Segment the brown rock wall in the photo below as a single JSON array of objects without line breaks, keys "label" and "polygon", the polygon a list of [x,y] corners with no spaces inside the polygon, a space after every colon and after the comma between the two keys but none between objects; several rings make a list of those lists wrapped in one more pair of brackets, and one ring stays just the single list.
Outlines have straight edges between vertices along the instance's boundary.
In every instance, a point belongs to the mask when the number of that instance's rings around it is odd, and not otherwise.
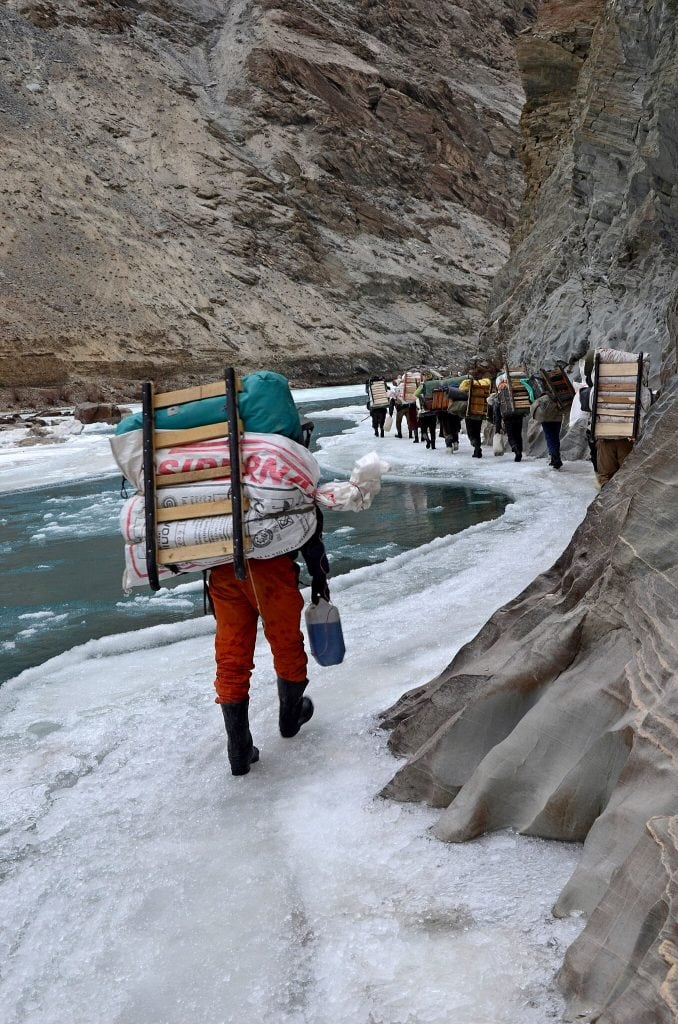
[{"label": "brown rock wall", "polygon": [[108,0],[31,2],[2,5],[0,47],[0,257],[3,275],[0,303],[0,389],[62,382],[64,376],[126,391],[141,367],[163,382],[188,382],[234,361],[243,371],[264,364],[317,381],[362,376],[366,367],[394,371],[404,363],[457,361],[476,344],[493,275],[507,253],[507,231],[514,222],[523,188],[517,152],[521,90],[511,42],[532,14],[516,0],[445,2],[339,2],[178,0],[121,5]]}]

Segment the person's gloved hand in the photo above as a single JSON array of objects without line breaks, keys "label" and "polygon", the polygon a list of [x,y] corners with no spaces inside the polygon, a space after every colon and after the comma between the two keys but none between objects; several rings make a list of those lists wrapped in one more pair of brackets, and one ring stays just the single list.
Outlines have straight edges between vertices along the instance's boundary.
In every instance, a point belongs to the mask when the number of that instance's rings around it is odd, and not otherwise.
[{"label": "person's gloved hand", "polygon": [[316,606],[321,598],[327,601],[331,600],[327,577],[323,574],[312,576],[311,587],[311,601]]}]

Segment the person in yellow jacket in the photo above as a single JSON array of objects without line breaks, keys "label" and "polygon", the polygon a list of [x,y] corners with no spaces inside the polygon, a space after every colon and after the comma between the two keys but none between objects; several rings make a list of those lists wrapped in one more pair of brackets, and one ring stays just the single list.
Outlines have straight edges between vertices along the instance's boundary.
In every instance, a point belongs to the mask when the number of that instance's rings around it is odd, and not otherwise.
[{"label": "person in yellow jacket", "polygon": [[[469,415],[468,410],[465,419],[467,434],[473,447],[473,458],[482,458],[482,444],[481,435],[482,423],[484,416]],[[489,389],[491,382],[489,378],[482,377],[479,370],[472,368],[466,378],[460,382],[459,387],[462,391],[470,392],[472,382],[476,381]]]}]

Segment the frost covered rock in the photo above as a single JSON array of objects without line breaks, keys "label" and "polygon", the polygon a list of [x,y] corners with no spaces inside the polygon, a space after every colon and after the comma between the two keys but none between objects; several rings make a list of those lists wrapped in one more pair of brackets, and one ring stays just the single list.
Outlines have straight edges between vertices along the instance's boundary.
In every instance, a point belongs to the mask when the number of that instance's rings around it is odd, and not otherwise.
[{"label": "frost covered rock", "polygon": [[594,503],[560,560],[513,601],[498,611],[437,679],[402,698],[386,716],[386,725],[392,727],[391,748],[409,758],[383,793],[398,800],[423,800],[445,809],[433,831],[441,839],[457,843],[496,829],[512,827],[526,834],[562,840],[585,840],[583,859],[557,901],[556,915],[584,912],[590,921],[568,954],[561,981],[576,1013],[592,1010],[601,1024],[675,1021],[678,950],[675,937],[678,788],[678,554],[676,481],[678,477],[678,381],[672,386],[651,413],[641,443]]}]

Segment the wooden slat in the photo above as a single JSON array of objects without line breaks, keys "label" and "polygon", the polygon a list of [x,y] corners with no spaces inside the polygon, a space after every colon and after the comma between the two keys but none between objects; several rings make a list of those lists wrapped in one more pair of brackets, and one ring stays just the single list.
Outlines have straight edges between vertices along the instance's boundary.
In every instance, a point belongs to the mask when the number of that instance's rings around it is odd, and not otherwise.
[{"label": "wooden slat", "polygon": [[154,395],[153,404],[155,408],[163,408],[198,400],[225,395],[225,385],[223,381],[217,381],[207,384],[194,386],[169,392]]},{"label": "wooden slat", "polygon": [[[219,541],[158,550],[157,563],[164,565],[181,563],[233,554],[233,543],[230,538]],[[245,547],[248,551],[251,546],[250,538],[245,538]]]},{"label": "wooden slat", "polygon": [[[157,409],[213,397],[225,395],[225,380],[221,380],[203,385],[199,385],[164,393],[154,395],[153,402],[153,407]],[[242,391],[242,380],[237,377],[237,390]]]},{"label": "wooden slat", "polygon": [[632,425],[628,431],[622,423],[597,422],[595,428],[595,438],[616,438],[633,439],[633,432]]},{"label": "wooden slat", "polygon": [[224,422],[210,424],[197,427],[174,430],[155,430],[154,443],[155,450],[164,449],[178,445],[195,443],[201,441],[228,437],[228,424]]},{"label": "wooden slat", "polygon": [[608,392],[602,389],[599,392],[599,401],[608,403],[608,404],[631,405],[635,406],[635,394],[615,392]]},{"label": "wooden slat", "polygon": [[222,466],[220,467],[212,467],[181,473],[156,474],[155,479],[156,487],[161,488],[178,484],[194,482],[203,480],[224,478],[226,479],[230,477],[230,466]]},{"label": "wooden slat", "polygon": [[371,404],[376,408],[379,407],[388,407],[389,401],[386,386],[384,381],[375,381],[369,384]]},{"label": "wooden slat", "polygon": [[598,373],[600,377],[619,376],[630,376],[637,377],[638,371],[638,361],[633,362],[615,363],[599,363]]},{"label": "wooden slat", "polygon": [[636,378],[628,378],[629,383],[619,382],[606,382],[601,381],[598,386],[599,393],[606,393],[617,392],[629,394],[635,397],[637,388],[636,387]]},{"label": "wooden slat", "polygon": [[[224,499],[219,501],[194,503],[164,508],[158,507],[156,517],[157,522],[170,522],[187,519],[204,518],[221,515],[232,515],[232,503],[230,499]],[[247,509],[249,507],[247,499],[243,497],[243,508]]]}]

